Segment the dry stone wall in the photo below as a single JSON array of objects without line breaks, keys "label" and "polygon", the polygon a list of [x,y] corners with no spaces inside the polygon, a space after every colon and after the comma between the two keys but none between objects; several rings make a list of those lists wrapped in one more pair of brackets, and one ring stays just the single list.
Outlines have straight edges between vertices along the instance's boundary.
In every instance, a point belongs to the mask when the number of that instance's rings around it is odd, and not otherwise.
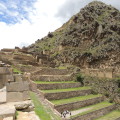
[{"label": "dry stone wall", "polygon": [[51,83],[53,84],[37,84],[37,88],[41,90],[45,90],[56,89],[62,89],[71,88],[80,87],[81,85],[81,83],[63,83],[65,84],[61,83],[57,84],[55,83]]},{"label": "dry stone wall", "polygon": [[109,98],[113,101],[114,100],[115,102],[120,104],[120,80],[118,79],[102,79],[97,77],[93,77],[87,76],[84,78],[84,85],[87,86],[91,86],[93,88],[93,92],[95,93],[99,93],[104,95]]},{"label": "dry stone wall", "polygon": [[85,107],[86,106],[95,104],[100,102],[104,100],[104,97],[98,97],[96,98],[90,99],[82,101],[75,102],[73,103],[69,103],[60,105],[56,105],[55,108],[57,111],[62,112],[66,110],[72,110],[79,109],[81,107]]},{"label": "dry stone wall", "polygon": [[60,92],[56,93],[45,93],[44,95],[46,99],[51,100],[55,100],[64,99],[72,97],[80,96],[89,95],[91,93],[91,89],[87,89],[89,90],[85,90],[77,91],[79,90],[66,92],[62,92],[58,93]]},{"label": "dry stone wall", "polygon": [[85,69],[82,69],[81,72],[88,76],[102,78],[118,78],[116,77],[120,76],[120,71],[112,68],[98,69],[94,69],[89,68]]},{"label": "dry stone wall", "polygon": [[[115,109],[116,109],[116,105],[111,105],[113,106],[110,106],[103,108],[99,110],[94,111],[84,115],[78,116],[74,118],[68,120],[88,120],[89,117],[89,120],[92,120],[102,116],[106,114]],[[119,120],[119,119],[118,118],[118,120]]]},{"label": "dry stone wall", "polygon": [[104,78],[113,78],[113,69],[91,69],[87,68],[89,69],[84,69],[80,71],[82,72],[86,75],[95,77]]},{"label": "dry stone wall", "polygon": [[19,74],[13,74],[11,67],[7,67],[6,65],[1,62],[0,71],[0,88],[4,88],[2,87],[6,86],[7,98],[7,102],[15,102],[27,100],[29,99],[29,83],[25,77],[23,75]]}]

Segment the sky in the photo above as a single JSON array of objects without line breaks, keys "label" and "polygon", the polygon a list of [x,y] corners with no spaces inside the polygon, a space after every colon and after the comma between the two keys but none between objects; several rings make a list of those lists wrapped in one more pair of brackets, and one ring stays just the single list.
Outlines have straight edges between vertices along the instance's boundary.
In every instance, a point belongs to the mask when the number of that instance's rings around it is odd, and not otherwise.
[{"label": "sky", "polygon": [[[73,15],[79,12],[81,8],[82,8],[90,2],[95,1],[93,0],[0,0],[0,49],[5,48],[13,48],[16,46],[20,47],[27,46],[33,43],[38,39],[39,39],[47,35],[49,31],[50,32],[51,32],[58,28],[63,24],[69,20]],[[109,5],[109,4],[115,7],[120,10],[120,0],[99,0]]]}]

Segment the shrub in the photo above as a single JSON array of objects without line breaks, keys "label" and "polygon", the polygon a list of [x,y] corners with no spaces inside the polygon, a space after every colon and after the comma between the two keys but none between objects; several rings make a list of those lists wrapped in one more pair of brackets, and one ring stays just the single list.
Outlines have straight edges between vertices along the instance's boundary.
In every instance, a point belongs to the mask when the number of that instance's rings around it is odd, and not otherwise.
[{"label": "shrub", "polygon": [[84,85],[84,81],[83,83],[84,79],[83,74],[82,76],[79,72],[76,76],[76,80],[82,84],[83,85]]}]

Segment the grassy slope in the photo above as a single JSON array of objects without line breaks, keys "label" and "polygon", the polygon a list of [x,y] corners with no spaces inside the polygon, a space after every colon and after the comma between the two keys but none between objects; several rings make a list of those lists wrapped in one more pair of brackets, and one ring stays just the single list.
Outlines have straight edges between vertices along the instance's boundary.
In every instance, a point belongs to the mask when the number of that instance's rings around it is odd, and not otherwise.
[{"label": "grassy slope", "polygon": [[79,88],[75,88],[63,89],[51,90],[43,90],[44,93],[50,93],[63,92],[73,91],[86,90],[90,89],[90,87],[77,87]]},{"label": "grassy slope", "polygon": [[55,120],[62,120],[49,109],[51,108],[45,108],[47,107],[43,106],[41,102],[40,102],[35,94],[36,93],[31,92],[30,95],[31,98],[33,102],[35,107],[35,111],[37,115],[38,115],[41,120],[52,120],[53,117]]},{"label": "grassy slope", "polygon": [[63,83],[77,83],[74,81],[68,81],[56,82],[50,82],[38,81],[33,81],[37,84],[50,84]]},{"label": "grassy slope", "polygon": [[74,102],[81,101],[93,98],[100,97],[102,95],[97,94],[99,95],[88,95],[84,96],[74,97],[68,99],[54,100],[50,101],[54,104],[57,105],[68,103]]},{"label": "grassy slope", "polygon": [[118,118],[120,118],[120,111],[116,110],[114,111],[113,111],[106,115],[95,120],[114,120]]},{"label": "grassy slope", "polygon": [[[75,117],[81,115],[82,115],[95,111],[99,109],[101,109],[105,107],[107,107],[113,104],[114,103],[110,103],[106,101],[93,105],[85,107],[84,108],[85,109],[86,108],[90,108],[90,109],[86,111],[76,115],[75,115],[71,117]],[[83,108],[80,108],[82,109],[78,109],[81,110],[83,109]],[[102,120],[103,120],[103,119],[102,118]]]}]

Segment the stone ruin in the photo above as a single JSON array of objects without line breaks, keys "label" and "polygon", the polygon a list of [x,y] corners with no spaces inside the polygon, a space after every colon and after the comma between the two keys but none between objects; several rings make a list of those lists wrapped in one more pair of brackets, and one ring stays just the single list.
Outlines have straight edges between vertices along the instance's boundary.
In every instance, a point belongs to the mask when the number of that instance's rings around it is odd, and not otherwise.
[{"label": "stone ruin", "polygon": [[15,74],[13,73],[13,69],[8,65],[5,64],[0,61],[0,120],[4,120],[4,119],[6,120],[7,117],[11,117],[13,118],[9,120],[14,120],[15,118],[15,114],[16,110],[25,111],[30,112],[28,111],[33,111],[34,106],[31,101],[29,97],[29,80],[27,76],[25,75],[19,74]]},{"label": "stone ruin", "polygon": [[25,78],[23,75],[19,74],[13,74],[12,68],[10,66],[6,65],[5,64],[1,62],[0,65],[0,89],[3,89],[1,88],[6,87],[6,102],[13,102],[24,101],[29,99],[29,83]]}]

